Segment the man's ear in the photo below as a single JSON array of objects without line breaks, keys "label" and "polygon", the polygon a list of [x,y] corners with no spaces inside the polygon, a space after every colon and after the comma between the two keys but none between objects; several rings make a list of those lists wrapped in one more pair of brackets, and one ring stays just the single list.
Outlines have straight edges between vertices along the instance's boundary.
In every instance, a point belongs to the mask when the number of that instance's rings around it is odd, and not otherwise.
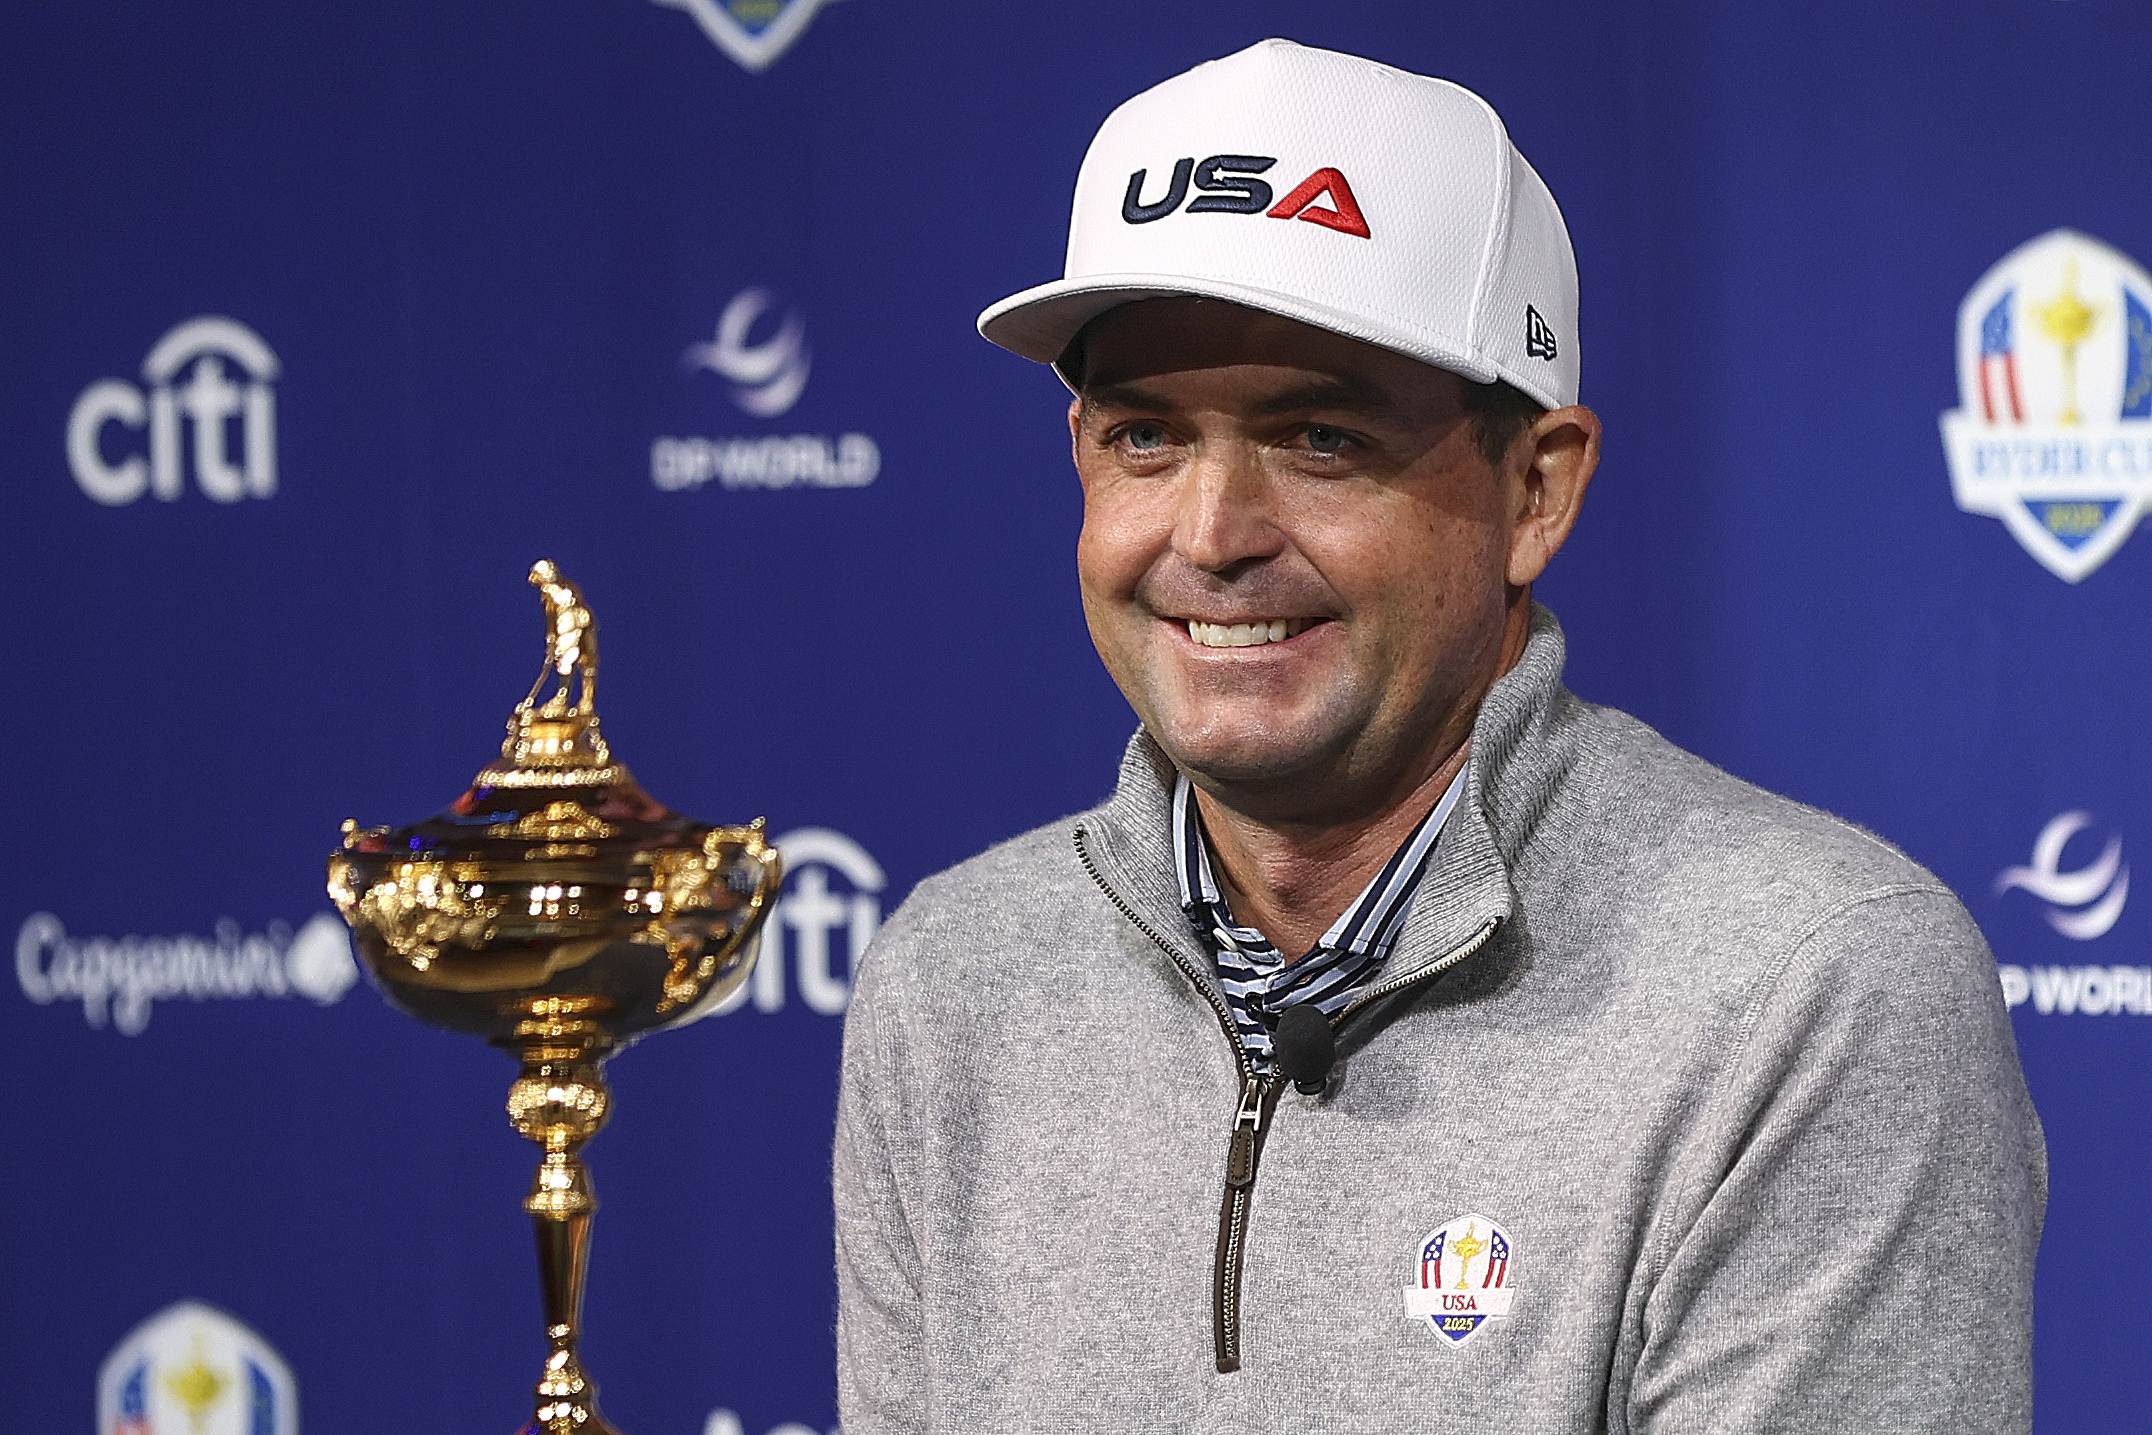
[{"label": "man's ear", "polygon": [[1082,398],[1079,394],[1072,397],[1067,413],[1071,444],[1072,461],[1076,460],[1078,453],[1078,437],[1082,412]]},{"label": "man's ear", "polygon": [[1507,582],[1516,588],[1528,585],[1539,577],[1572,530],[1600,455],[1601,421],[1589,408],[1569,405],[1543,414],[1512,446],[1508,467],[1515,477],[1513,521],[1507,563]]}]

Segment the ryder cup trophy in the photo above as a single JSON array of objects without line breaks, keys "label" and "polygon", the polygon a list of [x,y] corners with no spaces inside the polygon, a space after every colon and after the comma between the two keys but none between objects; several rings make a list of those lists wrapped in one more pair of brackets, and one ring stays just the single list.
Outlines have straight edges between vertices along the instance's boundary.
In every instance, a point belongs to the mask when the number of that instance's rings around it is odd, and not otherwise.
[{"label": "ryder cup trophy", "polygon": [[618,1435],[596,1410],[596,1386],[581,1370],[577,1349],[590,1220],[597,1203],[578,1149],[603,1126],[610,1110],[602,1062],[645,1032],[692,1021],[739,988],[753,964],[757,933],[779,886],[781,865],[758,820],[746,827],[711,827],[674,814],[644,793],[625,767],[612,760],[595,712],[596,627],[578,589],[543,560],[528,575],[544,597],[551,632],[548,665],[510,718],[500,760],[481,770],[466,794],[433,818],[396,830],[344,824],[342,848],[328,859],[329,894],[352,927],[362,959],[392,1004],[434,1025],[483,1037],[521,1060],[506,1106],[513,1126],[544,1151],[524,1209],[535,1219],[549,1350],[527,1435]]}]

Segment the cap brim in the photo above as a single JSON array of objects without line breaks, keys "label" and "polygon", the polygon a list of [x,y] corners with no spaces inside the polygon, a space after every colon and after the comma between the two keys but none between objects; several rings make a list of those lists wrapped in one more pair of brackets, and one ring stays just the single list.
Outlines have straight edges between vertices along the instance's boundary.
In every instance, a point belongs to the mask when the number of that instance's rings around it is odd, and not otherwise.
[{"label": "cap brim", "polygon": [[1009,296],[982,312],[976,324],[983,338],[1028,359],[1052,365],[1088,321],[1122,304],[1150,298],[1189,296],[1219,299],[1288,318],[1397,352],[1483,384],[1504,376],[1492,364],[1432,338],[1379,331],[1360,318],[1294,294],[1235,283],[1163,274],[1119,273],[1053,281]]}]

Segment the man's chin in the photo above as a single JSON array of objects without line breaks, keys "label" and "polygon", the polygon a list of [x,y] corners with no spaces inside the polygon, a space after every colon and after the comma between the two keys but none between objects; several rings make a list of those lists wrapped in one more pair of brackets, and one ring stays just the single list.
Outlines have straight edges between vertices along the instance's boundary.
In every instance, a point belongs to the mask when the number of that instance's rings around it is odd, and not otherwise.
[{"label": "man's chin", "polygon": [[1345,745],[1341,737],[1326,742],[1309,735],[1257,734],[1177,733],[1168,727],[1163,731],[1152,729],[1153,738],[1181,770],[1219,786],[1257,789],[1304,778],[1335,758]]}]

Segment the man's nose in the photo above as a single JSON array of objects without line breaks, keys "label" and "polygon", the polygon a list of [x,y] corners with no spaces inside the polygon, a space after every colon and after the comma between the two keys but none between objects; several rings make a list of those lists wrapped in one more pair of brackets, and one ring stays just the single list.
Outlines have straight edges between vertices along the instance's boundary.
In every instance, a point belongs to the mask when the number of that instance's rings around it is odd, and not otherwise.
[{"label": "man's nose", "polygon": [[1284,547],[1283,535],[1275,522],[1273,486],[1263,472],[1258,457],[1242,444],[1208,446],[1183,470],[1173,545],[1176,553],[1193,566],[1206,572],[1223,573],[1241,564],[1276,556]]}]

